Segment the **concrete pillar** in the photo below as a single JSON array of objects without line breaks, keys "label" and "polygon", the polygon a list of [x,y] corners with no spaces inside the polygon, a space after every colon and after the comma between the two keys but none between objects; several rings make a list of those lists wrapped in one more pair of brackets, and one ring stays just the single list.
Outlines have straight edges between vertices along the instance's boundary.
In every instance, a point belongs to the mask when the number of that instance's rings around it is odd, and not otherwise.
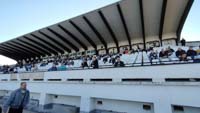
[{"label": "concrete pillar", "polygon": [[80,113],[89,113],[92,109],[93,111],[93,107],[94,103],[93,100],[89,97],[81,97],[80,111]]},{"label": "concrete pillar", "polygon": [[51,100],[47,95],[47,94],[42,92],[40,95],[40,97],[39,101],[40,99],[39,104],[39,111],[45,110],[44,109],[44,107],[47,103],[48,105],[49,100],[50,102]]},{"label": "concrete pillar", "polygon": [[169,102],[160,100],[160,101],[154,103],[154,113],[172,113],[172,108],[170,103]]}]

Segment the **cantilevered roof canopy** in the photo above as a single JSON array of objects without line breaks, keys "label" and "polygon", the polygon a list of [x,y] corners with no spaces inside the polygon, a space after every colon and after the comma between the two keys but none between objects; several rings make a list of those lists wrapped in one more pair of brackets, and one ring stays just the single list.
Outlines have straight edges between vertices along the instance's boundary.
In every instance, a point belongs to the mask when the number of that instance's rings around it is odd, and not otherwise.
[{"label": "cantilevered roof canopy", "polygon": [[133,44],[143,44],[145,48],[147,42],[158,41],[162,46],[162,41],[164,40],[173,38],[179,40],[182,29],[190,9],[194,1],[195,0],[124,0],[82,15],[59,23],[53,25],[48,27],[43,28],[8,41],[0,44],[0,54],[12,58],[16,60],[27,58],[31,58],[54,54],[55,55],[59,54],[89,50],[96,50],[104,48],[105,49],[127,45],[131,48]]}]

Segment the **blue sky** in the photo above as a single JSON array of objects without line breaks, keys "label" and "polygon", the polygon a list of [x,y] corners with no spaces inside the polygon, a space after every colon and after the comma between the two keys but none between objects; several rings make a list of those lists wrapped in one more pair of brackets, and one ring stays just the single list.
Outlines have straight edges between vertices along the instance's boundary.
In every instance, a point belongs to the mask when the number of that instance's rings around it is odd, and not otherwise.
[{"label": "blue sky", "polygon": [[[0,24],[0,42],[3,42],[17,37],[36,30],[56,23],[65,20],[79,15],[93,10],[115,2],[120,0],[0,0],[0,19],[1,17]],[[200,0],[195,0],[193,6],[184,26],[183,30],[182,35],[186,40],[195,41],[199,40],[200,41],[199,37],[200,35],[199,25],[200,15],[199,10],[200,12]],[[2,58],[0,55],[0,64],[2,64]]]},{"label": "blue sky", "polygon": [[[0,3],[0,15],[1,19],[0,24],[0,42],[3,42],[11,39],[25,34],[33,31],[53,24],[79,15],[101,7],[120,0],[1,0]],[[199,37],[200,35],[199,28],[198,24],[200,19],[200,12],[199,14],[200,8],[200,0],[195,0],[193,6],[184,26],[182,34],[182,37],[186,38],[186,40],[200,40]]]}]

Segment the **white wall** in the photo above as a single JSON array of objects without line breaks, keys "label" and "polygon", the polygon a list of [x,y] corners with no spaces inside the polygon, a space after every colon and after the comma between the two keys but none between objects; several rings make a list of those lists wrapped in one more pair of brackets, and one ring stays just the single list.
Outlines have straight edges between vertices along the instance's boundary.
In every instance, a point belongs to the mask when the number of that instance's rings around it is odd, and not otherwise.
[{"label": "white wall", "polygon": [[[155,112],[153,110],[153,104],[147,103],[138,102],[130,101],[117,100],[105,99],[96,98],[94,99],[95,101],[95,109],[104,110],[106,110],[111,111],[109,110],[121,112],[132,113],[151,113]],[[143,104],[147,105],[151,105],[151,110],[144,110],[143,108]],[[101,101],[104,103],[101,105],[97,104],[97,101]]]},{"label": "white wall", "polygon": [[[137,106],[135,102],[144,103],[152,103],[154,107],[154,113],[172,113],[171,105],[178,105],[185,106],[200,107],[200,102],[198,98],[200,94],[200,82],[194,82],[190,81],[186,82],[166,82],[164,78],[200,78],[199,64],[188,64],[186,65],[177,65],[155,66],[140,67],[118,68],[105,69],[87,70],[66,71],[58,72],[45,72],[43,78],[44,76],[44,81],[32,81],[34,80],[27,81],[28,85],[28,89],[30,90],[32,95],[36,98],[40,97],[40,105],[44,105],[50,103],[60,103],[68,105],[74,104],[72,105],[80,106],[81,110],[88,112],[95,108],[101,108],[101,106],[95,106],[95,99],[104,98],[107,104],[103,108],[107,109],[110,104],[115,103],[122,105],[123,101],[124,104],[133,105],[136,110]],[[10,91],[19,88],[20,83],[20,79],[17,81],[10,81],[10,75],[0,75],[0,90],[6,90]],[[151,82],[123,82],[120,80],[124,78],[150,78],[154,80]],[[89,80],[95,78],[95,79],[106,78],[110,78],[114,81],[106,82],[93,82]],[[66,80],[72,78],[80,78],[85,80],[82,82],[69,82]],[[48,79],[61,79],[61,81],[48,81]],[[57,99],[52,98],[54,95],[58,95]],[[112,109],[114,110],[118,110],[115,105]],[[8,79],[8,81],[1,81],[3,79]],[[121,106],[121,109],[125,109],[125,106]],[[20,76],[17,73],[16,76]]]}]

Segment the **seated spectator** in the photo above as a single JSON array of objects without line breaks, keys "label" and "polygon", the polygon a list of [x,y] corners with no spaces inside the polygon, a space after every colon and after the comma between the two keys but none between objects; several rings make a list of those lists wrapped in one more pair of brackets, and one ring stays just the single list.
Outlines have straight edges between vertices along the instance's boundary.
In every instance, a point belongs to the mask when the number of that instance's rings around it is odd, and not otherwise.
[{"label": "seated spectator", "polygon": [[49,69],[47,70],[50,71],[57,71],[57,69],[56,64],[53,63],[52,67]]},{"label": "seated spectator", "polygon": [[200,45],[199,47],[196,51],[198,56],[199,54],[200,56]]},{"label": "seated spectator", "polygon": [[109,61],[109,63],[115,64],[116,59],[115,59],[112,55]]},{"label": "seated spectator", "polygon": [[166,48],[166,52],[168,56],[168,57],[172,55],[174,51],[169,45],[167,49]]},{"label": "seated spectator", "polygon": [[189,47],[189,50],[187,52],[187,56],[191,57],[192,59],[193,61],[194,59],[194,58],[197,54],[198,53],[194,50],[193,49],[192,47]]},{"label": "seated spectator", "polygon": [[120,57],[117,57],[117,61],[115,62],[114,67],[124,67],[125,65],[123,61],[121,61]]},{"label": "seated spectator", "polygon": [[152,60],[155,59],[159,58],[158,57],[158,55],[156,54],[158,54],[156,50],[156,52],[153,50],[151,50],[149,56],[149,58],[152,65]]},{"label": "seated spectator", "polygon": [[129,54],[129,52],[128,48],[125,48],[124,52],[122,53],[126,54]]},{"label": "seated spectator", "polygon": [[16,66],[14,69],[14,73],[18,73],[18,68]]},{"label": "seated spectator", "polygon": [[63,71],[67,70],[66,65],[65,67],[64,63],[62,63],[61,66],[58,67],[58,71]]},{"label": "seated spectator", "polygon": [[95,69],[99,68],[98,60],[97,60],[96,56],[93,56],[92,63],[91,64],[91,68],[92,66],[94,70]]},{"label": "seated spectator", "polygon": [[84,69],[86,67],[90,68],[89,67],[87,62],[87,58],[85,57],[84,56],[82,63],[81,62],[81,67]]},{"label": "seated spectator", "polygon": [[37,64],[32,64],[32,66],[31,71],[34,72],[38,71],[38,67]]},{"label": "seated spectator", "polygon": [[181,61],[186,61],[187,59],[187,55],[185,51],[180,48],[178,48],[177,52],[176,50],[176,55],[179,59]]},{"label": "seated spectator", "polygon": [[40,66],[41,67],[43,67],[47,65],[48,64],[44,61],[43,60]]},{"label": "seated spectator", "polygon": [[108,61],[108,57],[106,55],[103,59],[104,64]]},{"label": "seated spectator", "polygon": [[159,54],[159,57],[162,58],[168,58],[168,54],[167,51],[166,51],[163,49],[162,49]]},{"label": "seated spectator", "polygon": [[32,66],[30,62],[28,63],[26,63],[25,66],[26,71],[31,71],[31,68]]}]

